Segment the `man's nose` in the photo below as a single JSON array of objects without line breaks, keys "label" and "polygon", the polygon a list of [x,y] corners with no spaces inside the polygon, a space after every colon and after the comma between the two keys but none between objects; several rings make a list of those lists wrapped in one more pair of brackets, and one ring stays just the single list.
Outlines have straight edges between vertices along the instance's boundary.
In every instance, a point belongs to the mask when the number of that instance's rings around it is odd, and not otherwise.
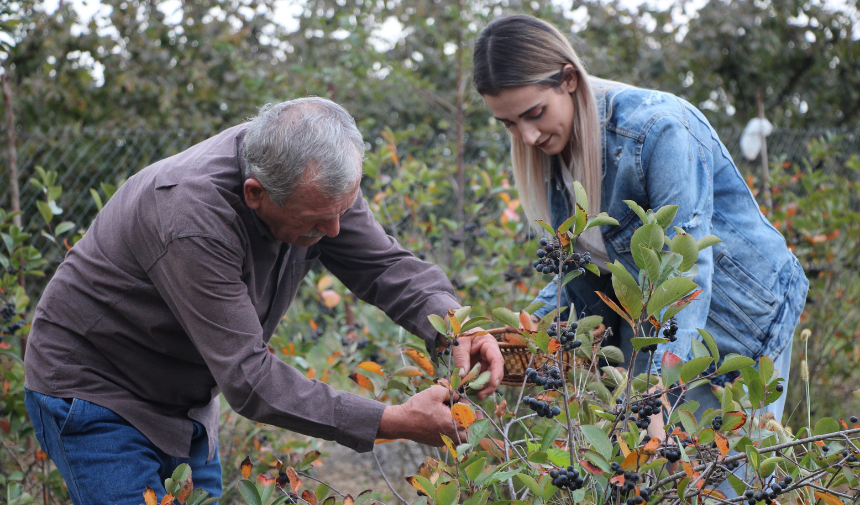
[{"label": "man's nose", "polygon": [[326,220],[319,223],[316,228],[327,236],[330,237],[334,237],[338,235],[340,230],[339,217],[332,219]]}]

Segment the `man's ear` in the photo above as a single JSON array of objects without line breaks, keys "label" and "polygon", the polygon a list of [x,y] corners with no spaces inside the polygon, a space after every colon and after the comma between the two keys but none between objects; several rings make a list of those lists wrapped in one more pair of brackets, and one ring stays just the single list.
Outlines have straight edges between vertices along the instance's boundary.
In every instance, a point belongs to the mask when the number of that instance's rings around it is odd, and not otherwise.
[{"label": "man's ear", "polygon": [[261,184],[256,178],[247,178],[243,186],[245,202],[250,208],[255,210],[259,209],[263,201],[267,197],[266,193]]}]

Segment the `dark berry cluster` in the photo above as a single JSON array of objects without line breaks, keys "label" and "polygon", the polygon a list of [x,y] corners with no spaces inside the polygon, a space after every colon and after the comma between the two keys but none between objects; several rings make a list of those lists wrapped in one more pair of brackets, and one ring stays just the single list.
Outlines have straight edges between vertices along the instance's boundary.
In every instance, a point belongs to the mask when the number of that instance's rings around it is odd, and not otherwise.
[{"label": "dark berry cluster", "polygon": [[846,458],[846,462],[850,463],[854,463],[858,462],[858,458],[850,452],[847,450],[843,450],[842,452],[842,456]]},{"label": "dark berry cluster", "polygon": [[[641,478],[637,472],[624,471],[620,464],[616,462],[612,462],[610,466],[612,471],[617,475],[624,475],[624,484],[618,487],[621,494],[633,492],[635,490],[636,484]],[[640,505],[650,498],[650,489],[646,488],[640,490],[640,497],[631,497],[626,500],[627,505]]]},{"label": "dark berry cluster", "polygon": [[576,338],[576,331],[578,327],[578,323],[574,321],[563,329],[559,331],[556,324],[554,322],[547,331],[548,336],[553,337],[558,336],[559,343],[563,346],[565,351],[572,351],[582,346],[582,341]]},{"label": "dark berry cluster", "polygon": [[534,269],[540,273],[549,274],[565,274],[579,269],[584,274],[584,266],[592,261],[589,251],[582,254],[574,253],[569,257],[565,258],[561,247],[557,241],[550,242],[545,237],[540,240],[540,247],[536,253],[538,259],[533,262]]},{"label": "dark berry cluster", "polygon": [[744,495],[749,505],[754,505],[758,502],[764,501],[767,505],[771,505],[778,495],[786,491],[793,480],[791,476],[785,476],[782,481],[770,485],[770,489],[757,492],[751,490],[747,490]]},{"label": "dark berry cluster", "polygon": [[0,315],[4,323],[8,323],[16,314],[15,305],[11,302],[6,302],[0,311]]},{"label": "dark berry cluster", "polygon": [[547,402],[526,396],[523,399],[523,403],[533,410],[539,417],[543,417],[550,419],[560,414],[560,408],[557,406],[550,406]]},{"label": "dark berry cluster", "polygon": [[650,424],[650,416],[659,413],[662,405],[659,396],[650,396],[637,403],[634,403],[631,407],[631,413],[637,415],[633,422],[641,429],[647,429]]},{"label": "dark berry cluster", "polygon": [[722,416],[723,415],[719,414],[714,417],[714,418],[711,423],[712,427],[715,431],[719,431],[721,429],[722,423]]},{"label": "dark berry cluster", "polygon": [[550,473],[552,480],[551,484],[559,488],[567,488],[573,491],[577,490],[583,487],[584,483],[584,479],[580,475],[578,471],[573,466],[569,466],[566,468],[553,469]]},{"label": "dark berry cluster", "polygon": [[664,323],[662,330],[663,336],[671,342],[675,342],[677,339],[676,335],[678,328],[677,320],[673,317]]},{"label": "dark berry cluster", "polygon": [[681,453],[679,448],[672,446],[674,447],[669,447],[663,448],[662,452],[664,457],[671,463],[675,463],[681,459]]},{"label": "dark berry cluster", "polygon": [[543,386],[545,390],[554,389],[558,389],[562,387],[563,383],[559,369],[557,366],[553,366],[547,370],[536,370],[531,368],[527,368],[525,373],[529,381],[539,386]]}]

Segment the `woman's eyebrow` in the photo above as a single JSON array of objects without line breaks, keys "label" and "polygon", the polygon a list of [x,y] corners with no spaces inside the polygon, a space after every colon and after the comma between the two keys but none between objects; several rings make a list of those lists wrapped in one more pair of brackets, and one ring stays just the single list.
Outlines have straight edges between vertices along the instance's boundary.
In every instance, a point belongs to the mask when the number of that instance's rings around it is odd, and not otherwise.
[{"label": "woman's eyebrow", "polygon": [[[517,116],[520,118],[522,118],[527,115],[533,111],[541,105],[541,103],[538,103]],[[494,116],[495,119],[501,121],[510,121],[506,119]]]}]

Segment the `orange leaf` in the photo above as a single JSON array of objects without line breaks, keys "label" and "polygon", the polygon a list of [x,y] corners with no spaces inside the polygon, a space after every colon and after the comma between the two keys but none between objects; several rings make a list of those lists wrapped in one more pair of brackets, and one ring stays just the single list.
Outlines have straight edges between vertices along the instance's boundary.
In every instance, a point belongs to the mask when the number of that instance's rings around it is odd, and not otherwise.
[{"label": "orange leaf", "polygon": [[414,476],[409,476],[405,478],[409,484],[413,486],[416,490],[421,492],[427,495],[429,495],[429,494],[426,489],[424,489]]},{"label": "orange leaf", "polygon": [[48,456],[46,452],[40,449],[37,449],[35,454],[36,460],[37,461],[39,462],[44,461],[48,458]]},{"label": "orange leaf", "polygon": [[431,376],[435,375],[435,368],[433,364],[427,357],[425,354],[414,349],[407,349],[402,351],[413,360],[419,368],[420,368],[426,373]]},{"label": "orange leaf", "polygon": [[692,292],[686,295],[672,305],[674,307],[679,307],[688,303],[692,301],[698,300],[697,296],[703,292],[702,288]]},{"label": "orange leaf", "polygon": [[191,476],[187,480],[181,483],[182,484],[181,488],[177,497],[177,501],[182,504],[184,504],[193,492],[193,484]]},{"label": "orange leaf", "polygon": [[603,476],[603,471],[599,468],[594,465],[590,462],[584,459],[579,460],[580,465],[592,474],[596,476]]},{"label": "orange leaf", "polygon": [[248,479],[250,475],[252,469],[252,465],[248,456],[243,461],[240,466],[240,470],[243,478]]},{"label": "orange leaf", "polygon": [[11,345],[4,341],[5,342],[0,342],[0,349],[10,349],[11,347]]},{"label": "orange leaf", "polygon": [[610,483],[620,487],[625,485],[625,478],[623,474],[620,474],[610,479]]},{"label": "orange leaf", "polygon": [[628,471],[637,469],[636,468],[639,454],[635,452],[631,452],[623,461],[621,465],[623,469]]},{"label": "orange leaf", "polygon": [[527,331],[531,331],[532,322],[529,314],[525,310],[521,310],[519,314],[519,318],[520,324],[523,329]]},{"label": "orange leaf", "polygon": [[384,375],[384,374],[379,364],[371,361],[366,361],[359,364],[357,367],[380,375]]},{"label": "orange leaf", "polygon": [[344,499],[343,505],[355,505],[355,503],[354,498],[350,495],[348,494]]},{"label": "orange leaf", "polygon": [[554,353],[560,349],[561,345],[559,341],[555,338],[551,338],[549,341],[548,348],[548,352],[550,353]]},{"label": "orange leaf", "polygon": [[524,346],[527,345],[528,341],[525,337],[519,334],[513,333],[507,333],[503,335],[502,340],[506,343],[516,345],[520,345]]},{"label": "orange leaf", "polygon": [[725,458],[729,451],[729,446],[728,439],[722,433],[716,432],[715,435],[715,441],[720,452],[723,458]]},{"label": "orange leaf", "polygon": [[506,409],[507,405],[506,399],[502,399],[502,401],[496,405],[495,404],[494,413],[496,417],[500,418],[506,413]]},{"label": "orange leaf", "polygon": [[309,320],[308,324],[309,324],[310,327],[314,332],[318,330],[318,324],[313,320]]},{"label": "orange leaf", "polygon": [[457,422],[457,423],[466,428],[472,425],[475,421],[475,416],[471,408],[463,404],[459,403],[452,406],[451,411],[453,417]]},{"label": "orange leaf", "polygon": [[657,450],[660,445],[660,440],[655,437],[650,440],[646,445],[641,448],[639,452],[646,455],[651,456],[656,454]]},{"label": "orange leaf", "polygon": [[606,295],[604,293],[597,291],[594,292],[614,311],[618,314],[626,321],[632,326],[635,326],[629,314],[625,310],[620,307]]},{"label": "orange leaf", "polygon": [[307,371],[306,376],[308,379],[312,379],[315,378],[316,374],[316,372],[315,368],[312,368]]},{"label": "orange leaf", "polygon": [[295,355],[295,347],[294,343],[290,343],[287,347],[283,347],[282,349],[282,353],[286,355]]},{"label": "orange leaf", "polygon": [[172,494],[167,494],[162,498],[161,503],[161,505],[172,505],[174,502],[174,498]]},{"label": "orange leaf", "polygon": [[287,467],[284,473],[286,473],[293,491],[293,492],[297,492],[300,487],[301,487],[302,483],[295,469],[291,467]]},{"label": "orange leaf", "polygon": [[314,492],[310,490],[304,490],[301,496],[302,499],[311,505],[318,505],[318,499]]},{"label": "orange leaf", "polygon": [[712,488],[706,488],[702,490],[702,494],[707,497],[708,496],[709,496],[725,500],[726,499],[727,499],[726,495],[720,491]]},{"label": "orange leaf", "polygon": [[829,505],[844,505],[843,501],[834,495],[826,492],[818,491],[814,492],[815,497],[823,501]]},{"label": "orange leaf", "polygon": [[692,478],[694,473],[693,471],[693,467],[691,463],[684,461],[686,462],[682,462],[682,465],[683,469],[687,475],[687,476]]},{"label": "orange leaf", "polygon": [[481,366],[476,366],[478,367],[475,367],[461,379],[461,384],[465,384],[467,383],[479,375],[481,371]]},{"label": "orange leaf", "polygon": [[355,382],[361,387],[375,394],[375,389],[374,385],[371,380],[367,377],[363,375],[354,372],[348,377]]},{"label": "orange leaf", "polygon": [[389,443],[393,442],[397,439],[376,439],[374,443],[376,444]]},{"label": "orange leaf", "polygon": [[157,498],[154,490],[149,487],[150,486],[145,486],[145,491],[143,494],[145,501],[145,505],[157,505]]},{"label": "orange leaf", "polygon": [[[480,446],[487,451],[497,458],[503,461],[504,457],[503,450],[505,446],[503,441],[498,439],[490,438],[485,438],[480,442]],[[508,453],[510,456],[510,449]]]},{"label": "orange leaf", "polygon": [[260,474],[257,479],[259,483],[265,487],[266,486],[275,485],[275,479],[273,475],[269,472],[265,472]]},{"label": "orange leaf", "polygon": [[339,304],[341,300],[341,298],[339,294],[333,290],[328,289],[321,292],[321,297],[326,307],[330,309],[333,308]]}]

